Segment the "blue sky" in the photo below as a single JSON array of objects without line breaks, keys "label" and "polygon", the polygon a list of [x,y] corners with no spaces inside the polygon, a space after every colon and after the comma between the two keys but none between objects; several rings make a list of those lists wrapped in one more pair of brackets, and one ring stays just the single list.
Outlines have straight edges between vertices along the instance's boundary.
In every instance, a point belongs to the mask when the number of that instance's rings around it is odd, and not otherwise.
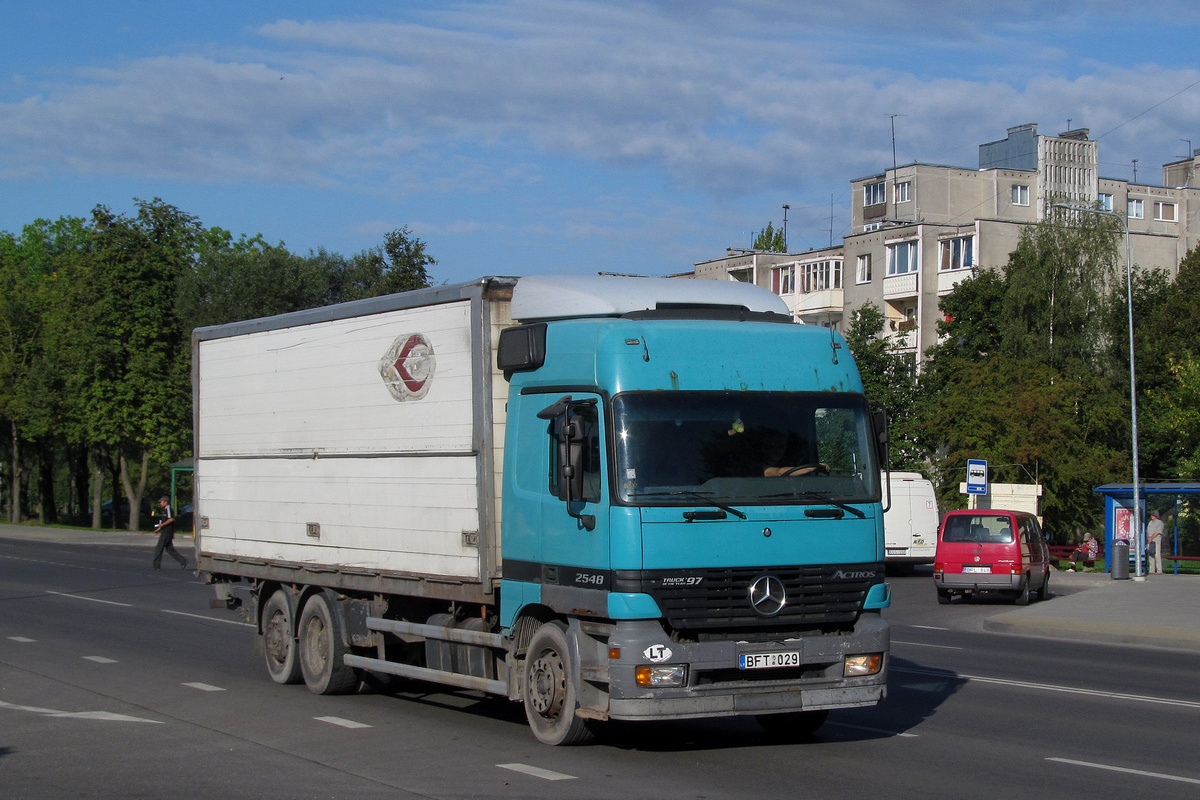
[{"label": "blue sky", "polygon": [[1036,121],[1044,134],[1085,126],[1100,141],[1101,174],[1121,178],[1159,181],[1162,165],[1200,147],[1200,7],[1192,0],[1058,2],[844,0],[838,3],[799,0],[580,2],[554,0],[303,2],[6,2],[0,9],[0,228],[16,232],[35,219],[88,215],[96,204],[131,213],[134,199],[159,197],[211,225],[280,242],[299,253],[322,247],[348,255],[381,244],[386,231],[406,225],[429,245],[435,282],[455,282],[489,274],[626,272],[665,275],[743,246],[789,203],[788,238],[793,251],[829,245],[849,232],[850,181],[892,165],[890,118],[895,113],[897,159],[976,167],[978,144],[1002,138],[1009,126]]}]

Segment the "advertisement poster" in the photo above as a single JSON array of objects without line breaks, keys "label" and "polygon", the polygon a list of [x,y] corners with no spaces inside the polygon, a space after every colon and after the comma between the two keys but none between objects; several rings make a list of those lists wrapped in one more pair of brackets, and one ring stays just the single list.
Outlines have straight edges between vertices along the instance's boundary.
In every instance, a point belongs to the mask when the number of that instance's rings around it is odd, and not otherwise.
[{"label": "advertisement poster", "polygon": [[1132,521],[1133,517],[1132,509],[1125,508],[1118,506],[1114,508],[1114,539],[1120,539],[1129,540],[1131,536]]}]

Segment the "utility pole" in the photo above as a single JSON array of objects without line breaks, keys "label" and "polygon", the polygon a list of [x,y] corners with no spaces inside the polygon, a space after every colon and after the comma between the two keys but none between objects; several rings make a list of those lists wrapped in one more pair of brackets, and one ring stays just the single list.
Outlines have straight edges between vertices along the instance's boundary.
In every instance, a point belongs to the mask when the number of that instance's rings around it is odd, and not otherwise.
[{"label": "utility pole", "polygon": [[782,207],[783,211],[783,244],[784,248],[783,252],[788,252],[787,239],[787,230],[788,212],[791,206],[785,203]]},{"label": "utility pole", "polygon": [[895,135],[895,126],[894,121],[897,116],[906,116],[902,114],[890,114],[891,134],[891,140],[893,159],[893,170],[895,170],[897,166],[896,146]]},{"label": "utility pole", "polygon": [[832,247],[833,241],[834,219],[834,194],[831,192],[830,209],[830,217],[829,240],[829,246]]}]

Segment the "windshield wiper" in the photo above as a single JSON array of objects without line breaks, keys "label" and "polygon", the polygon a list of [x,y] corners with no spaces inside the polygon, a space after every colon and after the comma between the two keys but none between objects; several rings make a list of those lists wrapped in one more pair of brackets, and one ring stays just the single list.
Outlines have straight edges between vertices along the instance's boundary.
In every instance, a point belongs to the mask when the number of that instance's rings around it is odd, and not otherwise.
[{"label": "windshield wiper", "polygon": [[710,505],[734,515],[743,520],[747,519],[747,515],[735,508],[696,491],[684,490],[679,490],[675,491],[668,491],[639,493],[636,498],[671,496],[683,496],[695,499],[706,505]]},{"label": "windshield wiper", "polygon": [[829,504],[852,514],[859,518],[865,518],[865,513],[855,507],[836,500],[828,493],[809,490],[804,491],[780,493],[767,496],[770,498],[795,498],[801,500],[814,500],[821,503]]}]

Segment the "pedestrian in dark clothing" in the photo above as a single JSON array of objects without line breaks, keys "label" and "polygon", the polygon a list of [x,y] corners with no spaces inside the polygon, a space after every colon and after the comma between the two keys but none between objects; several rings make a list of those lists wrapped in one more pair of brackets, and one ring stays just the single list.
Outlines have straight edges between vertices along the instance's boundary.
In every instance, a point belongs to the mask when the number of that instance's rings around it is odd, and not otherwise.
[{"label": "pedestrian in dark clothing", "polygon": [[157,524],[154,530],[159,536],[154,552],[153,569],[157,570],[161,568],[161,562],[164,551],[180,564],[181,569],[187,569],[187,559],[175,550],[173,543],[175,528],[175,521],[173,517],[168,498],[164,496],[159,499],[159,505],[164,519]]}]

